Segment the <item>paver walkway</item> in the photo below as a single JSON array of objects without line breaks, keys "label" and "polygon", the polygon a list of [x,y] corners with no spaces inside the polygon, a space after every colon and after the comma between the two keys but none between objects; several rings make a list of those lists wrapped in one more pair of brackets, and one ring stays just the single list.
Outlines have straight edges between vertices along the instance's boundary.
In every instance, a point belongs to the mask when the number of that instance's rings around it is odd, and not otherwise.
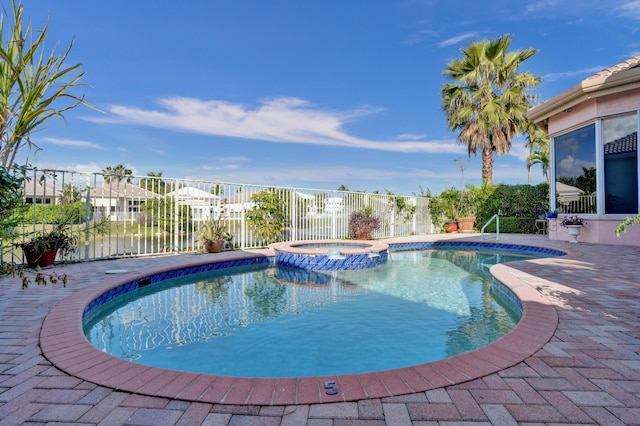
[{"label": "paver walkway", "polygon": [[519,364],[482,378],[456,385],[398,397],[325,404],[284,406],[219,405],[143,396],[102,387],[64,374],[44,358],[39,345],[39,331],[44,319],[53,306],[78,290],[104,279],[106,269],[138,270],[164,264],[181,264],[189,254],[153,258],[117,260],[58,266],[55,271],[69,275],[68,287],[57,286],[37,287],[21,290],[18,281],[7,278],[0,279],[0,425],[84,424],[89,425],[335,425],[374,425],[541,424],[602,424],[607,425],[640,424],[640,248],[551,242],[543,236],[501,235],[503,242],[537,244],[575,251],[570,257],[521,262],[512,273],[540,291],[555,305],[559,318],[559,325],[552,339],[539,351]]}]

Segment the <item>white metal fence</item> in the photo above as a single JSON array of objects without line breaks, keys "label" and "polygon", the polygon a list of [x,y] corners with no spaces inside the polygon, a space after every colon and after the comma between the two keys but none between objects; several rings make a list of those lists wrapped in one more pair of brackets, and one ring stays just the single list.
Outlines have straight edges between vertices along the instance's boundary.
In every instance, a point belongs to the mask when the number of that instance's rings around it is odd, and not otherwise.
[{"label": "white metal fence", "polygon": [[[55,170],[29,170],[24,186],[24,197],[29,207],[18,233],[24,235],[37,231],[47,231],[56,223],[64,222],[69,224],[70,232],[79,238],[78,250],[65,260],[85,260],[160,254],[169,251],[199,251],[198,232],[204,221],[221,216],[233,238],[227,247],[240,249],[263,246],[265,242],[258,239],[254,229],[247,222],[246,213],[256,206],[255,195],[265,191],[276,194],[280,207],[285,211],[285,227],[279,241],[349,238],[349,216],[351,212],[367,210],[381,219],[381,228],[372,234],[374,238],[433,233],[427,198],[356,192],[266,186],[144,176],[123,176]],[[102,234],[95,225],[100,222],[104,225]],[[12,242],[2,241],[5,248]]]}]

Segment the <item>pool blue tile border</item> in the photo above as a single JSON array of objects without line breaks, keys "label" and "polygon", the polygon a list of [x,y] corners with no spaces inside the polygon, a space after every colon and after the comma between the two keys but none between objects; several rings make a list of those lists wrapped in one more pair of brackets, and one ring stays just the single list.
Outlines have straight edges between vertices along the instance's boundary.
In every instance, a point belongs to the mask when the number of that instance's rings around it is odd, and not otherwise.
[{"label": "pool blue tile border", "polygon": [[200,273],[245,266],[260,265],[272,265],[274,261],[274,257],[257,257],[255,258],[246,258],[242,259],[210,263],[194,266],[184,267],[139,278],[123,284],[104,293],[94,300],[84,309],[82,317],[83,322],[100,306],[118,297],[148,285],[175,278]]},{"label": "pool blue tile border", "polygon": [[511,244],[494,243],[486,242],[458,241],[437,241],[435,242],[421,242],[399,243],[389,244],[389,251],[395,252],[398,251],[423,250],[429,250],[446,248],[467,249],[489,249],[513,252],[513,251],[548,255],[551,257],[568,255],[563,251],[545,247]]},{"label": "pool blue tile border", "polygon": [[[261,256],[253,258],[246,258],[235,260],[215,262],[194,266],[180,268],[139,278],[123,284],[108,291],[91,301],[83,311],[82,322],[100,306],[118,297],[146,286],[170,279],[199,273],[244,266],[258,265],[273,266],[277,260],[275,256]],[[490,249],[511,252],[515,251],[519,252],[541,254],[552,256],[563,256],[568,253],[555,249],[522,245],[480,242],[437,241],[439,242],[425,242],[393,243],[389,244],[389,252],[442,249]],[[380,257],[370,257],[366,254],[351,255],[338,261],[330,259],[325,255],[312,255],[317,259],[298,259],[290,264],[286,262],[286,266],[319,270],[316,266],[320,263],[323,270],[353,270],[374,267],[384,263],[387,259],[387,251],[380,252]],[[505,286],[494,279],[496,289],[522,311],[522,305],[519,299]],[[295,254],[286,254],[290,256],[300,256]]]}]

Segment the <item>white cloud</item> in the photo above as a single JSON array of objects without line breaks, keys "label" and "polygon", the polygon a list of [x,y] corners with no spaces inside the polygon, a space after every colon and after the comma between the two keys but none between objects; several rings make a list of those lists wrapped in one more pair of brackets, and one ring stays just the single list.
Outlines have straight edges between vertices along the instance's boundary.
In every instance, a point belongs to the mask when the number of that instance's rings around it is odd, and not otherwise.
[{"label": "white cloud", "polygon": [[86,141],[78,140],[64,139],[47,137],[45,138],[39,139],[39,141],[60,146],[73,147],[82,148],[103,149],[103,147],[95,143]]},{"label": "white cloud", "polygon": [[588,77],[597,73],[603,70],[608,67],[602,66],[593,67],[577,70],[546,74],[542,76],[542,81],[555,81],[560,79],[574,77],[578,76],[583,76]]},{"label": "white cloud", "polygon": [[628,17],[628,18],[640,20],[640,0],[634,0],[630,1],[613,10],[621,17]]},{"label": "white cloud", "polygon": [[512,143],[511,148],[508,154],[513,156],[517,158],[522,161],[526,162],[529,155],[529,149],[524,146],[524,140],[513,140]]},{"label": "white cloud", "polygon": [[402,134],[397,136],[393,139],[398,140],[420,140],[425,138],[425,134]]},{"label": "white cloud", "polygon": [[400,43],[402,44],[413,45],[422,43],[427,38],[436,36],[437,34],[434,30],[423,29],[417,31],[413,34],[406,40]]},{"label": "white cloud", "polygon": [[590,168],[595,167],[595,163],[574,158],[573,156],[569,155],[559,161],[558,166],[558,175],[561,176],[577,177],[582,175],[584,172],[583,168]]},{"label": "white cloud", "polygon": [[465,40],[478,37],[481,33],[479,32],[467,32],[451,38],[445,40],[438,43],[439,48],[440,47],[446,47],[457,44]]},{"label": "white cloud", "polygon": [[347,133],[343,130],[344,125],[360,117],[368,116],[380,111],[380,108],[366,106],[346,111],[332,111],[315,107],[305,100],[288,97],[265,99],[256,108],[219,100],[205,101],[193,98],[181,97],[169,97],[158,100],[159,109],[148,109],[119,105],[114,105],[108,108],[110,118],[92,118],[90,121],[132,124],[192,133],[275,142],[337,146],[396,152],[457,153],[462,150],[454,140],[432,141],[378,141],[358,138]]},{"label": "white cloud", "polygon": [[549,8],[557,6],[557,1],[553,0],[542,0],[529,4],[526,8],[526,13],[534,13],[543,12],[548,13]]}]

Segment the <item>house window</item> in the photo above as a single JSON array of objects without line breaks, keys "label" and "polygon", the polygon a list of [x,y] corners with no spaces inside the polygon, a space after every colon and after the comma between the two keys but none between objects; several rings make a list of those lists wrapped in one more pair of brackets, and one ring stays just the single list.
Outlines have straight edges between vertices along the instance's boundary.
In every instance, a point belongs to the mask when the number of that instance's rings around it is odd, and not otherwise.
[{"label": "house window", "polygon": [[637,145],[638,123],[638,115],[634,113],[603,120],[604,178],[605,195],[604,204],[606,214],[638,214],[638,152]]},{"label": "house window", "polygon": [[597,206],[596,201],[596,142],[595,123],[554,138],[554,144],[555,148],[554,155],[555,162],[554,166],[556,181],[556,207],[560,213],[596,213]]}]

